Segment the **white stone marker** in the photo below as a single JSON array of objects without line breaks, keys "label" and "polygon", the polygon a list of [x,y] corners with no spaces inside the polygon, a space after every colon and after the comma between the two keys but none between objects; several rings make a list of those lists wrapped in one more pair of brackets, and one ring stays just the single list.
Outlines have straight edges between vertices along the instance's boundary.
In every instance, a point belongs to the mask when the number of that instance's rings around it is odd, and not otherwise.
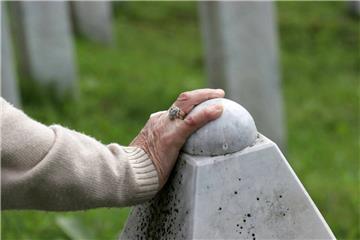
[{"label": "white stone marker", "polygon": [[272,2],[240,1],[236,2],[216,1],[203,1],[198,4],[202,29],[209,87],[225,89],[227,97],[243,105],[253,116],[260,131],[274,141],[282,148],[286,145],[281,88],[278,59],[278,45],[276,21]]},{"label": "white stone marker", "polygon": [[41,2],[31,1],[12,2],[12,13],[13,19],[16,24],[17,42],[20,52],[21,70],[24,75],[38,82],[42,85],[51,85],[55,88],[57,93],[62,94],[65,92],[73,94],[76,90],[76,72],[74,54],[74,49],[69,18],[69,14],[68,3],[61,1],[45,1]]},{"label": "white stone marker", "polygon": [[172,175],[162,191],[151,201],[134,207],[129,217],[120,239],[124,240],[129,239],[335,239],[329,227],[279,149],[272,141],[257,133],[255,125],[249,113],[243,108],[226,99],[214,99],[199,105],[193,111],[197,111],[207,105],[222,102],[224,106],[224,113],[220,118],[206,125],[190,137],[181,154]]},{"label": "white stone marker", "polygon": [[96,42],[102,43],[109,44],[113,43],[112,18],[111,6],[111,2],[105,1],[93,1],[89,2],[85,1],[73,1],[71,3],[73,15],[75,23],[75,27],[78,32],[84,36]]},{"label": "white stone marker", "polygon": [[1,1],[1,15],[2,13],[1,20],[2,20],[1,27],[1,87],[1,96],[9,102],[15,106],[19,108],[21,104],[20,103],[19,91],[17,81],[17,75],[15,69],[13,55],[13,49],[8,22],[7,16],[5,8],[5,3]]},{"label": "white stone marker", "polygon": [[360,0],[356,0],[354,1],[348,1],[348,8],[350,13],[356,16],[360,16]]}]

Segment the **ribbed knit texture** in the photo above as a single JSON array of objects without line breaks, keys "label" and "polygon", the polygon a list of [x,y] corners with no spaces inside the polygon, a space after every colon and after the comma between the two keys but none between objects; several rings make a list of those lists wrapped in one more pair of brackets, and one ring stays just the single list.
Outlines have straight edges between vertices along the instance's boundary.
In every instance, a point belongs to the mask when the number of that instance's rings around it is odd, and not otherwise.
[{"label": "ribbed knit texture", "polygon": [[1,98],[1,191],[2,209],[33,209],[63,211],[68,210],[77,210],[101,207],[119,207],[133,205],[147,200],[154,196],[159,189],[159,180],[157,171],[152,161],[142,149],[135,147],[123,147],[117,144],[105,145],[88,136],[68,129],[58,125],[48,127],[31,119],[21,111],[16,109]]}]

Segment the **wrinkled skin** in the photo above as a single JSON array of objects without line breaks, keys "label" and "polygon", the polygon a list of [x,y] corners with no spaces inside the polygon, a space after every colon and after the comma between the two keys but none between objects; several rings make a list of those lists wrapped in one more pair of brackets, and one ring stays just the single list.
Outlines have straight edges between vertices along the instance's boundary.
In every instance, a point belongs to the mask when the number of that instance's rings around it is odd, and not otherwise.
[{"label": "wrinkled skin", "polygon": [[198,129],[200,128],[210,121],[214,120],[220,116],[223,110],[222,105],[216,105],[210,106],[195,114],[193,113],[188,114],[194,107],[204,101],[214,98],[219,98],[224,97],[224,91],[220,89],[199,89],[197,90],[181,93],[175,102],[174,105],[178,107],[186,114],[187,114],[184,120],[178,119],[170,120],[167,111],[158,112],[151,115],[150,118],[144,127],[135,139],[131,142],[130,146],[140,147],[146,152],[153,162],[159,174],[160,187],[163,187],[169,176],[171,171],[174,166],[180,150],[189,136]]}]

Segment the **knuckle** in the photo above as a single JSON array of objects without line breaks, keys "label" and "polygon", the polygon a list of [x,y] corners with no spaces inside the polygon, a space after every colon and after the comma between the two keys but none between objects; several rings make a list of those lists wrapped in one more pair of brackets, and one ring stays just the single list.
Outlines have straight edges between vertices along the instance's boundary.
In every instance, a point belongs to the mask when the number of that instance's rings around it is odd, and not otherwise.
[{"label": "knuckle", "polygon": [[185,121],[188,126],[192,127],[197,125],[197,121],[191,116],[188,116],[185,120]]},{"label": "knuckle", "polygon": [[189,99],[190,97],[190,93],[188,92],[184,92],[179,95],[177,100],[181,101],[185,101]]},{"label": "knuckle", "polygon": [[158,112],[152,113],[149,117],[149,119],[157,119],[163,115],[165,111],[160,111]]},{"label": "knuckle", "polygon": [[155,118],[156,117],[152,114],[151,114],[148,119],[148,123],[151,122],[153,122]]},{"label": "knuckle", "polygon": [[203,113],[203,117],[206,119],[210,119],[212,116],[212,111],[208,109],[205,109]]},{"label": "knuckle", "polygon": [[154,116],[150,116],[146,124],[147,127],[150,127],[154,125],[156,121],[156,117]]}]

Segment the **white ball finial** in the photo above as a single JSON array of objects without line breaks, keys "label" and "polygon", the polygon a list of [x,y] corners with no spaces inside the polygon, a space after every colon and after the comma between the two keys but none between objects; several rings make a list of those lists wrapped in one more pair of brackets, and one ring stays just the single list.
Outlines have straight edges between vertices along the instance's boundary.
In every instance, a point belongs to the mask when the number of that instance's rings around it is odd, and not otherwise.
[{"label": "white ball finial", "polygon": [[204,102],[195,107],[192,112],[197,112],[211,105],[218,104],[223,104],[223,112],[221,116],[198,130],[189,137],[183,148],[184,152],[192,155],[211,156],[225,155],[225,154],[237,152],[251,145],[255,142],[257,135],[257,131],[254,120],[247,110],[237,103],[228,99],[220,98],[216,98]]}]

